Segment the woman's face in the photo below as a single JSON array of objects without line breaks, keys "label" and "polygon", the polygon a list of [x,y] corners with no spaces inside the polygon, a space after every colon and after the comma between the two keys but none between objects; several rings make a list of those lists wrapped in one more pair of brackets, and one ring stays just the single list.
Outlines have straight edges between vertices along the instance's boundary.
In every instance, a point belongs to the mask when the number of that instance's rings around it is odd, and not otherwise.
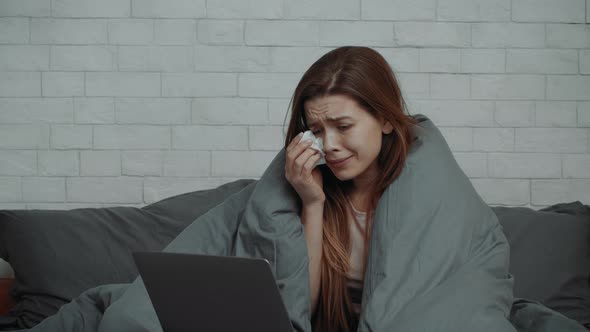
[{"label": "woman's face", "polygon": [[352,180],[357,186],[368,182],[378,174],[377,158],[381,149],[382,139],[382,134],[387,134],[391,132],[391,125],[384,125],[367,111],[359,106],[355,100],[345,95],[330,95],[323,97],[318,97],[309,100],[304,103],[305,114],[308,127],[316,137],[322,137],[327,165],[336,177],[341,181]]}]

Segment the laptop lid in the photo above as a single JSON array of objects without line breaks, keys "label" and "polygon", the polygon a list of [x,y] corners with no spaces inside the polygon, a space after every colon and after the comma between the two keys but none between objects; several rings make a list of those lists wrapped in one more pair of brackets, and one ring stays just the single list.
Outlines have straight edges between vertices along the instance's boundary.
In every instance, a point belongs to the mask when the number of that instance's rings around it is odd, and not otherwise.
[{"label": "laptop lid", "polygon": [[161,325],[164,332],[206,331],[208,332],[223,331],[293,332],[292,327],[269,264],[266,260],[249,258],[157,252],[134,252],[133,256]]}]

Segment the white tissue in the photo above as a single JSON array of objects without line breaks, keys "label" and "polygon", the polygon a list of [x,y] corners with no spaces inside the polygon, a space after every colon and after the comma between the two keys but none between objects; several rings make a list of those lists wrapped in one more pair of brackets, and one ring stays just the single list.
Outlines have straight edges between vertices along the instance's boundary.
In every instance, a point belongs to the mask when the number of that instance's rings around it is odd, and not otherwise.
[{"label": "white tissue", "polygon": [[316,138],[310,130],[306,130],[301,138],[301,142],[306,141],[312,141],[313,143],[310,147],[320,152],[321,157],[316,163],[314,167],[320,165],[321,165],[326,163],[325,158],[325,154],[323,150],[323,142],[321,138]]}]

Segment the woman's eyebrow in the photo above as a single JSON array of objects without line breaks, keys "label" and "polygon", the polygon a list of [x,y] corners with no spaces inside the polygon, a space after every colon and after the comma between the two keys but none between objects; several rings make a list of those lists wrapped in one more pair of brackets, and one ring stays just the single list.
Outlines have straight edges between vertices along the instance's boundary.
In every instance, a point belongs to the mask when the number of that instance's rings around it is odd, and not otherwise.
[{"label": "woman's eyebrow", "polygon": [[[326,121],[331,122],[335,122],[346,119],[352,119],[352,117],[345,115],[341,116],[331,117],[326,118]],[[314,121],[310,122],[308,122],[308,126],[310,127],[316,124],[316,122]]]}]

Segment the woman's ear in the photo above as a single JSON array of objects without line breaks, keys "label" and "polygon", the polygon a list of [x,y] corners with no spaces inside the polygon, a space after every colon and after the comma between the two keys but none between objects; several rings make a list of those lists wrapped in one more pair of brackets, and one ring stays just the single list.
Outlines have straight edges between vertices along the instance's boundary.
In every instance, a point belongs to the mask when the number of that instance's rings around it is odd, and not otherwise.
[{"label": "woman's ear", "polygon": [[383,134],[387,135],[392,133],[393,129],[393,128],[392,124],[388,121],[386,121],[382,126],[382,130]]}]

